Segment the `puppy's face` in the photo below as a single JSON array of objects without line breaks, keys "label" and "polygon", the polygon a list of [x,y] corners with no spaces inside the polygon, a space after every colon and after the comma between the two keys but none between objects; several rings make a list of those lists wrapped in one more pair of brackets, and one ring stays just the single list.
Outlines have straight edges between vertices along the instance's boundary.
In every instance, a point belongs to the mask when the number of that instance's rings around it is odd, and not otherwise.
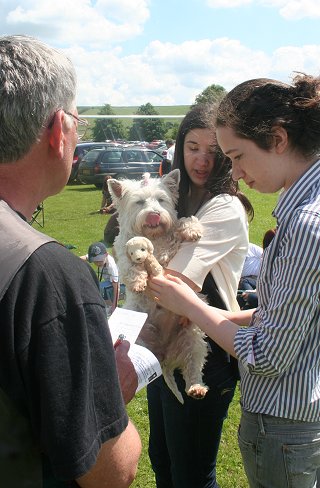
[{"label": "puppy's face", "polygon": [[149,250],[145,243],[138,244],[137,242],[136,244],[127,245],[127,253],[132,262],[136,263],[140,263],[144,262],[149,254]]}]

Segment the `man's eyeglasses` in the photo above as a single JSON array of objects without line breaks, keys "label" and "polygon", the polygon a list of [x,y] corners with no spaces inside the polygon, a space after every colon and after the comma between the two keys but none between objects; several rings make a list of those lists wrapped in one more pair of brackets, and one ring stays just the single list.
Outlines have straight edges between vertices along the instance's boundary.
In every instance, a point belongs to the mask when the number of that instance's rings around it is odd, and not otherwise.
[{"label": "man's eyeglasses", "polygon": [[75,120],[77,121],[77,130],[78,138],[82,140],[84,136],[89,125],[87,120],[82,118],[80,118],[68,111],[67,111],[62,108],[59,108],[54,114],[48,126],[49,130],[52,127],[56,113],[60,110],[61,110],[66,114],[70,116]]}]

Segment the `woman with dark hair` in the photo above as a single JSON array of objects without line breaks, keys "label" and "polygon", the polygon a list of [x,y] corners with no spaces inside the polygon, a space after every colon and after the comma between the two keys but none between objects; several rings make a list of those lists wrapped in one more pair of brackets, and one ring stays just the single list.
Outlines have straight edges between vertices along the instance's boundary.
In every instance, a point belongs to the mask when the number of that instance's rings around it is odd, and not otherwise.
[{"label": "woman with dark hair", "polygon": [[[190,110],[181,123],[176,141],[174,161],[174,168],[179,168],[181,173],[180,192],[177,209],[179,217],[196,215],[203,226],[203,237],[197,242],[185,242],[169,264],[170,272],[182,277],[192,288],[205,294],[209,303],[229,310],[238,310],[236,295],[239,280],[248,245],[247,219],[246,210],[252,215],[253,210],[249,202],[239,191],[231,176],[231,163],[217,147],[214,122],[216,112],[214,105],[200,105]],[[184,399],[184,405],[178,401],[161,377],[148,386],[148,401],[150,425],[149,453],[156,480],[157,488],[217,488],[216,471],[216,460],[224,420],[227,415],[229,405],[233,397],[238,377],[237,363],[213,341],[208,338],[208,354],[203,373],[205,384],[210,388],[204,399],[196,400],[187,396],[184,390],[184,382],[179,371],[175,371],[175,378]]]},{"label": "woman with dark hair", "polygon": [[257,309],[237,312],[223,311],[206,305],[180,280],[174,277],[156,278],[150,282],[150,288],[161,305],[196,322],[219,345],[239,360],[242,412],[238,438],[245,469],[251,488],[315,488],[317,471],[320,467],[320,217],[320,77],[297,74],[290,85],[276,80],[264,79],[249,80],[235,87],[222,101],[218,111],[216,132],[218,141],[223,151],[232,161],[232,175],[235,180],[243,179],[248,186],[262,193],[273,193],[281,191],[278,203],[273,213],[277,223],[276,231],[271,242],[263,253],[263,260],[257,283],[259,302]]}]

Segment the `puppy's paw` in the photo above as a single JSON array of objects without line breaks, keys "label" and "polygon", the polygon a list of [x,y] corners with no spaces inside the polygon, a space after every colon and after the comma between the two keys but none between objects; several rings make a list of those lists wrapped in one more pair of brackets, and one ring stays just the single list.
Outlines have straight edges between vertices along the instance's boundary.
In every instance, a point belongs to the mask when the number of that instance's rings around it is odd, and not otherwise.
[{"label": "puppy's paw", "polygon": [[146,290],[147,285],[146,283],[138,282],[132,285],[132,291],[137,293],[141,293]]},{"label": "puppy's paw", "polygon": [[191,385],[191,386],[187,392],[187,395],[195,399],[203,399],[205,396],[208,390],[208,387],[198,384],[193,384],[195,385]]}]

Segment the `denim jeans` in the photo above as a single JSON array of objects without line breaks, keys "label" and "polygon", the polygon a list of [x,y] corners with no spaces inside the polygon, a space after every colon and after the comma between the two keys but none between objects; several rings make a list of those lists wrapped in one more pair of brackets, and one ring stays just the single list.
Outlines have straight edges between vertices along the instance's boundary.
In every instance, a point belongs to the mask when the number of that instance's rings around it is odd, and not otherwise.
[{"label": "denim jeans", "polygon": [[184,405],[178,401],[161,377],[148,385],[147,390],[150,426],[149,453],[152,466],[155,473],[157,488],[219,488],[216,478],[216,459],[222,431],[223,422],[227,415],[229,405],[233,397],[236,385],[236,380],[229,363],[213,367],[211,371],[207,370],[204,376],[205,383],[210,387],[205,399],[197,400],[188,397],[184,391],[184,381],[180,373],[175,372],[176,380],[184,398]]},{"label": "denim jeans", "polygon": [[[256,288],[256,277],[242,277],[240,280],[238,288],[240,289],[238,290],[255,290]],[[237,298],[238,303],[241,309],[243,310],[251,308],[255,308],[257,306],[256,299],[257,301],[257,297],[255,294],[255,300],[250,299],[249,298],[249,303],[240,295],[238,295]]]},{"label": "denim jeans", "polygon": [[250,488],[315,488],[317,470],[320,466],[320,422],[306,422],[280,418],[262,414],[254,414],[243,411],[238,433],[238,440],[243,460],[245,470],[249,483]]}]

